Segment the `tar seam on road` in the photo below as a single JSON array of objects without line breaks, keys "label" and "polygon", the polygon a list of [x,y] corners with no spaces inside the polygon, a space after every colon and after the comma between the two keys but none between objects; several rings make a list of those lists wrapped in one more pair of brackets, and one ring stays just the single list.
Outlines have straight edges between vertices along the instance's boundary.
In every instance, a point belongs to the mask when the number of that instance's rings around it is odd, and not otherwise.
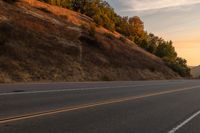
[{"label": "tar seam on road", "polygon": [[96,103],[85,105],[81,105],[74,107],[68,107],[52,110],[41,112],[34,113],[32,114],[28,114],[17,116],[1,119],[0,120],[0,124],[4,124],[6,123],[13,122],[21,120],[29,119],[39,117],[51,115],[61,113],[72,111],[83,109],[90,108],[94,107],[99,106],[105,105],[119,103],[134,100],[156,96],[178,92],[190,90],[200,88],[200,86],[195,86],[191,87],[185,88],[173,90],[160,92],[147,94],[146,95],[136,96],[128,97],[117,99],[112,99]]},{"label": "tar seam on road", "polygon": [[184,126],[192,120],[199,115],[200,115],[200,109],[199,111],[195,113],[190,117],[184,121],[174,128],[167,133],[174,133]]},{"label": "tar seam on road", "polygon": [[118,88],[122,88],[137,87],[141,87],[153,85],[164,85],[165,83],[163,84],[152,84],[140,85],[136,85],[122,86],[118,86],[102,87],[95,87],[87,88],[71,89],[67,89],[51,90],[38,91],[22,92],[12,92],[4,93],[0,93],[0,96],[15,95],[31,94],[43,93],[47,93],[62,92],[77,91],[81,91],[94,90],[98,90],[109,89]]}]

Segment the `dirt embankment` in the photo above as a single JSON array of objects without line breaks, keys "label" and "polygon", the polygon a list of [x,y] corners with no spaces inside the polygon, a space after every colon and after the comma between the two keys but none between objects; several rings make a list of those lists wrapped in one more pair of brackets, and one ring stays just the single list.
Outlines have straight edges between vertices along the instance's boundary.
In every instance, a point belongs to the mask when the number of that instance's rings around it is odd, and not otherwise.
[{"label": "dirt embankment", "polygon": [[0,0],[0,78],[0,82],[21,82],[44,81],[89,81],[112,80],[137,80],[160,79],[167,79],[178,78],[179,76],[164,64],[161,59],[143,50],[128,40],[120,39],[120,35],[117,33],[111,33],[102,27],[96,28],[96,35],[91,35],[90,25],[92,24],[92,20],[84,15],[65,9],[50,5],[34,0],[27,0],[21,1],[15,4],[9,4]]}]

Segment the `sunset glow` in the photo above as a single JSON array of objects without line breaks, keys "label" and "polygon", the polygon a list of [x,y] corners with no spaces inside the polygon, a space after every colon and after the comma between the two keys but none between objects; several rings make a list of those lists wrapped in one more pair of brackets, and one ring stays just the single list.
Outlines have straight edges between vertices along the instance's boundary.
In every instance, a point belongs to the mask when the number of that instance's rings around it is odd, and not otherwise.
[{"label": "sunset glow", "polygon": [[183,57],[183,58],[187,59],[189,66],[193,66],[200,65],[200,25],[199,27],[200,21],[200,14],[199,16],[200,8],[200,0],[189,0],[191,1],[185,0],[151,0],[153,1],[145,0],[109,0],[108,1],[115,10],[118,13],[123,16],[133,16],[137,15],[141,17],[144,22],[146,30],[155,34],[162,37],[167,40],[172,40],[177,51],[179,56]]}]

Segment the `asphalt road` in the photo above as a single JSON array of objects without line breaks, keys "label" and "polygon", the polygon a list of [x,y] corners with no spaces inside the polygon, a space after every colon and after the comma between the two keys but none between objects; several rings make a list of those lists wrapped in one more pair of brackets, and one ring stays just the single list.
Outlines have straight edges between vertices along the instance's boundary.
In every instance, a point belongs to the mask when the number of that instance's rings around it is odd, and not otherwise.
[{"label": "asphalt road", "polygon": [[139,81],[121,82],[123,81],[113,82],[73,83],[58,83],[8,84],[0,85],[0,133],[200,133],[200,80],[169,80],[167,81]]}]

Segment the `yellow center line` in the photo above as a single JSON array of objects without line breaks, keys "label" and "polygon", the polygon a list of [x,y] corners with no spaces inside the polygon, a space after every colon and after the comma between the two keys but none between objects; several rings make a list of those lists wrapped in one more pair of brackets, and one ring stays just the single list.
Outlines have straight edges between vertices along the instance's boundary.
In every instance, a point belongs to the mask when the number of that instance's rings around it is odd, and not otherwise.
[{"label": "yellow center line", "polygon": [[193,86],[195,87],[191,87],[179,89],[166,91],[159,92],[153,93],[138,96],[124,97],[126,98],[113,99],[107,100],[100,102],[88,104],[86,104],[75,106],[61,108],[47,111],[34,113],[21,115],[7,118],[1,119],[0,120],[0,124],[3,124],[17,121],[29,119],[39,117],[51,115],[61,113],[72,111],[84,109],[99,106],[111,104],[124,102],[129,101],[136,100],[140,99],[145,98],[156,96],[178,92],[190,90],[200,88],[200,86]]}]

